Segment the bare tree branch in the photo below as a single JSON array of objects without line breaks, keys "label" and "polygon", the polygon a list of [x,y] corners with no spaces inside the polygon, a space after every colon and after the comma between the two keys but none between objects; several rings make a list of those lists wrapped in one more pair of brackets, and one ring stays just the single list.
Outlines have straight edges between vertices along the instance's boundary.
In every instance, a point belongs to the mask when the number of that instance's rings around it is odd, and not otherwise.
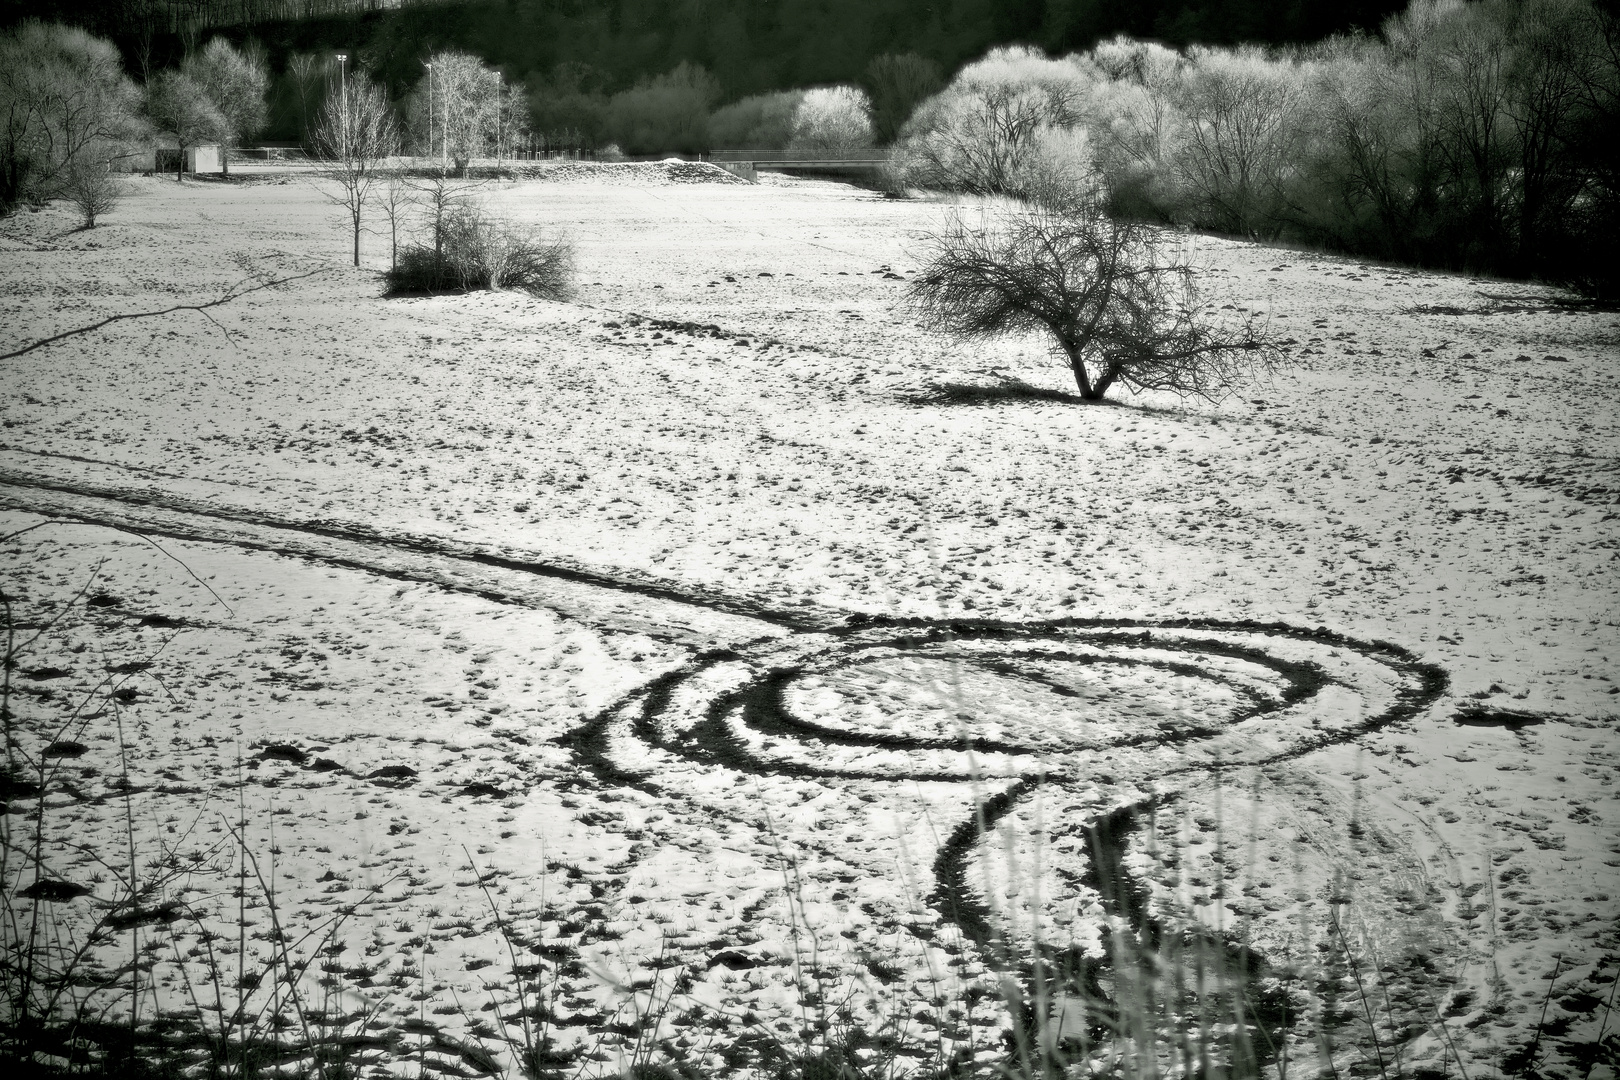
[{"label": "bare tree branch", "polygon": [[1014,212],[996,225],[972,230],[958,221],[932,240],[927,262],[910,287],[910,302],[929,328],[973,338],[1043,330],[1070,367],[1083,400],[1100,401],[1116,382],[1134,390],[1164,390],[1213,400],[1227,393],[1230,385],[1256,370],[1267,370],[1281,362],[1282,352],[1253,316],[1238,322],[1220,320],[1198,296],[1193,268],[1163,255],[1149,230],[1138,224],[1110,220],[1096,211],[1066,212],[1035,207]]},{"label": "bare tree branch", "polygon": [[306,273],[264,282],[248,288],[242,288],[240,282],[216,299],[201,304],[182,304],[155,311],[137,312],[114,315],[95,323],[65,331],[33,342],[21,348],[0,355],[0,360],[8,360],[71,337],[91,332],[119,321],[159,316],[179,311],[197,311],[207,315],[206,309],[216,307],[251,293],[332,271],[332,268],[321,268]]}]

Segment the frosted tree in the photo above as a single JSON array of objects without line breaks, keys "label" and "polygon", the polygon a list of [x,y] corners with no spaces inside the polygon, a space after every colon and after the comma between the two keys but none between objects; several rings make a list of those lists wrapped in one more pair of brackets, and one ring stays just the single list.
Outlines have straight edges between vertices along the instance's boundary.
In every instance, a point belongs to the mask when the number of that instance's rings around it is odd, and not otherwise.
[{"label": "frosted tree", "polygon": [[804,95],[793,115],[792,130],[788,145],[789,150],[813,152],[831,152],[870,147],[874,141],[870,118],[870,103],[865,92],[856,87],[841,85],[809,89]]},{"label": "frosted tree", "polygon": [[412,96],[411,129],[426,132],[431,122],[433,140],[463,177],[473,158],[497,152],[507,123],[516,121],[517,106],[524,103],[522,96],[503,88],[501,74],[471,54],[453,51],[434,53]]},{"label": "frosted tree", "polygon": [[40,202],[61,194],[63,183],[87,161],[105,168],[109,157],[144,136],[144,126],[139,116],[140,93],[123,72],[115,46],[80,30],[28,21],[0,35],[0,214],[9,213],[19,202]]},{"label": "frosted tree", "polygon": [[221,141],[228,130],[228,122],[216,106],[205,87],[192,77],[180,71],[168,70],[162,72],[147,85],[147,114],[156,130],[174,139],[178,146],[177,181],[183,181],[186,150],[200,145]]},{"label": "frosted tree", "polygon": [[1271,59],[1254,47],[1226,50],[1193,48],[1180,88],[1179,103],[1185,123],[1175,159],[1175,172],[1197,220],[1222,231],[1249,236],[1274,236],[1284,182],[1298,155],[1301,111],[1307,100],[1307,74],[1298,63]]},{"label": "frosted tree", "polygon": [[1082,118],[1081,106],[1089,83],[1086,71],[1071,60],[1050,60],[1034,49],[1001,48],[962,70],[947,88],[921,105],[908,123],[896,155],[896,167],[907,182],[980,194],[1021,194],[1026,164],[1052,129],[1074,127]]},{"label": "frosted tree", "polygon": [[268,72],[262,55],[234,49],[226,39],[217,37],[209,41],[201,52],[185,58],[181,70],[203,88],[225,122],[221,131],[221,160],[224,170],[228,175],[230,150],[258,134],[265,126],[268,116],[265,96],[269,81]]}]

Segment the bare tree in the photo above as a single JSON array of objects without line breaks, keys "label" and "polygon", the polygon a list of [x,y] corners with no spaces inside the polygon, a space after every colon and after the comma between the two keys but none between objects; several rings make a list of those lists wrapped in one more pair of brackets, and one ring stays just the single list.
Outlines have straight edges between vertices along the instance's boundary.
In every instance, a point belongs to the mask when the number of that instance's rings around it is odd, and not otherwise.
[{"label": "bare tree", "polygon": [[173,137],[178,145],[177,181],[182,181],[185,167],[185,151],[189,148],[221,140],[227,128],[227,122],[213,103],[205,88],[194,79],[182,72],[169,70],[162,72],[147,87],[147,113],[157,131]]},{"label": "bare tree", "polygon": [[1044,330],[1071,370],[1084,401],[1100,401],[1116,382],[1134,391],[1163,390],[1215,400],[1227,393],[1230,385],[1259,369],[1268,369],[1281,362],[1282,352],[1254,318],[1237,324],[1217,320],[1198,296],[1192,267],[1165,256],[1145,226],[1113,221],[1095,212],[1067,212],[1032,207],[1012,214],[998,225],[970,230],[958,220],[931,241],[926,264],[909,286],[909,299],[927,327],[971,338]]},{"label": "bare tree", "polygon": [[122,177],[113,173],[112,165],[115,155],[112,148],[103,145],[89,148],[69,165],[62,182],[62,192],[71,204],[80,211],[83,229],[94,229],[99,217],[111,211],[125,192]]},{"label": "bare tree", "polygon": [[473,196],[478,184],[451,179],[441,171],[412,183],[413,201],[423,209],[431,229],[432,241],[431,275],[436,282],[443,276],[446,264],[445,249],[451,221],[473,205]]},{"label": "bare tree", "polygon": [[319,104],[331,59],[329,55],[312,53],[300,53],[292,56],[288,61],[287,70],[298,99],[300,135],[307,148],[310,141],[312,128],[312,114]]},{"label": "bare tree", "polygon": [[1255,47],[1227,50],[1195,47],[1180,86],[1180,104],[1187,121],[1175,165],[1183,186],[1196,205],[1197,217],[1223,231],[1253,237],[1274,235],[1283,182],[1298,148],[1298,113],[1305,98],[1305,80],[1295,64],[1271,59]]},{"label": "bare tree", "polygon": [[417,192],[401,168],[387,168],[382,171],[380,184],[375,190],[373,202],[386,221],[390,240],[390,271],[397,270],[400,228],[418,205]]},{"label": "bare tree", "polygon": [[354,266],[360,266],[360,240],[363,212],[382,173],[385,159],[395,152],[399,142],[397,125],[386,96],[380,88],[362,76],[353,76],[340,94],[327,98],[314,134],[315,150],[331,164],[328,177],[337,183],[339,191],[330,197],[348,212],[352,226]]},{"label": "bare tree", "polygon": [[270,77],[261,56],[235,50],[225,38],[214,37],[201,52],[187,58],[181,69],[204,88],[210,99],[225,121],[221,134],[221,161],[224,171],[228,174],[229,150],[262,131],[268,117],[265,95]]},{"label": "bare tree", "polygon": [[794,151],[833,152],[872,146],[873,134],[870,120],[871,104],[863,90],[852,86],[839,85],[811,89],[804,94],[794,113],[789,148]]},{"label": "bare tree", "polygon": [[1152,42],[1140,42],[1121,36],[1096,45],[1086,57],[1109,82],[1099,89],[1099,99],[1089,104],[1087,120],[1099,142],[1099,157],[1118,163],[1110,172],[1125,168],[1154,172],[1160,168],[1171,133],[1179,117],[1172,104],[1187,61],[1178,53]]},{"label": "bare tree", "polygon": [[421,114],[431,112],[435,135],[447,158],[453,160],[458,172],[463,176],[473,158],[497,147],[502,131],[500,80],[498,73],[470,54],[443,50],[431,56],[431,71],[423,76],[413,100]]}]

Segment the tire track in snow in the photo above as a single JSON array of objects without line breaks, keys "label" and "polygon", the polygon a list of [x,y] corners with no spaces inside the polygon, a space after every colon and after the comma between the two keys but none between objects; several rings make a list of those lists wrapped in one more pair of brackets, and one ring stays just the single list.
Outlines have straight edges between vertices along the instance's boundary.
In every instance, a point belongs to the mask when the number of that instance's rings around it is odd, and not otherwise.
[{"label": "tire track in snow", "polygon": [[[1415,716],[1445,695],[1448,675],[1399,646],[1284,624],[1197,619],[1115,620],[1070,618],[1048,622],[870,619],[839,629],[710,652],[661,677],[577,730],[568,742],[600,780],[703,803],[693,774],[730,773],[738,783],[772,776],[830,784],[947,781],[983,787],[971,812],[950,831],[934,857],[931,907],[977,945],[987,960],[1005,962],[1009,950],[992,900],[972,887],[972,864],[1006,819],[1043,790],[1103,792],[1082,825],[1090,858],[1080,878],[1145,943],[1177,940],[1192,927],[1167,925],[1148,908],[1148,886],[1127,866],[1126,851],[1142,815],[1178,798],[1180,786],[1235,769],[1279,764]],[[794,684],[841,675],[897,657],[955,662],[1002,679],[1073,695],[1049,668],[1117,666],[1203,679],[1232,693],[1235,705],[1215,722],[1097,734],[1080,721],[1069,747],[974,737],[971,716],[959,713],[961,738],[947,741],[913,733],[904,722],[877,729],[833,725],[794,715]],[[1233,962],[1256,1001],[1273,971],[1263,958],[1208,931],[1193,930],[1219,948],[1239,951]],[[1093,990],[1108,961],[1075,957]],[[732,807],[712,801],[708,813],[760,829]],[[958,710],[994,704],[961,689],[951,706]],[[1274,680],[1270,691],[1242,685],[1245,672]]]},{"label": "tire track in snow", "polygon": [[[1005,820],[1049,783],[1126,791],[1082,823],[1093,856],[1083,879],[1092,886],[1111,884],[1103,902],[1146,940],[1164,940],[1174,932],[1148,912],[1145,884],[1131,875],[1124,856],[1139,815],[1174,798],[1177,780],[1287,761],[1416,715],[1444,695],[1448,676],[1395,644],[1359,641],[1323,628],[1203,619],[1145,620],[1066,619],[1047,622],[847,618],[836,612],[784,613],[747,599],[567,565],[515,558],[477,547],[332,521],[289,521],[247,511],[204,507],[180,496],[105,485],[60,483],[0,469],[0,506],[189,541],[219,543],[435,585],[502,603],[541,606],[606,629],[633,631],[698,650],[691,660],[631,693],[564,739],[583,767],[605,786],[631,785],[671,798],[693,813],[759,827],[733,808],[710,805],[680,783],[693,770],[821,781],[991,781],[969,815],[948,832],[933,860],[930,905],[991,957],[997,948],[994,903],[971,886],[971,864]],[[928,738],[903,729],[865,730],[798,717],[789,691],[810,677],[838,679],[879,656],[945,661],[1059,697],[1072,693],[1046,668],[1137,668],[1223,687],[1239,703],[1215,722],[1077,738],[1065,746],[975,736],[964,726],[961,738]],[[1336,687],[1359,695],[1364,708],[1346,721],[1324,723],[1318,699]],[[1328,669],[1323,655],[1354,654],[1368,669],[1352,677]],[[1256,956],[1243,964],[1255,985],[1270,972]],[[1269,690],[1244,684],[1244,671],[1258,672],[1275,683]]]},{"label": "tire track in snow", "polygon": [[296,521],[241,509],[225,509],[157,491],[98,484],[57,482],[0,467],[0,507],[84,524],[123,529],[176,540],[220,544],[340,566],[398,580],[430,584],[504,604],[539,606],[610,631],[642,633],[657,640],[700,648],[752,640],[764,635],[819,628],[838,621],[839,616],[777,611],[757,602],[629,574],[616,575],[572,564],[509,556],[485,547],[417,535],[390,533],[365,525],[316,519]]}]

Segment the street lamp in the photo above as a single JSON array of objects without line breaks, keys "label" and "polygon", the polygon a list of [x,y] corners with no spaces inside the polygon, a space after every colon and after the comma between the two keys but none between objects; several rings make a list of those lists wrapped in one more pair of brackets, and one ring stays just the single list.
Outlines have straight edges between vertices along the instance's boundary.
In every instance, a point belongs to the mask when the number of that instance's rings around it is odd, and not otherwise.
[{"label": "street lamp", "polygon": [[346,158],[348,154],[348,138],[349,116],[346,105],[346,62],[348,58],[348,53],[340,52],[335,55],[340,65],[340,128],[341,136],[340,140],[342,156]]}]

